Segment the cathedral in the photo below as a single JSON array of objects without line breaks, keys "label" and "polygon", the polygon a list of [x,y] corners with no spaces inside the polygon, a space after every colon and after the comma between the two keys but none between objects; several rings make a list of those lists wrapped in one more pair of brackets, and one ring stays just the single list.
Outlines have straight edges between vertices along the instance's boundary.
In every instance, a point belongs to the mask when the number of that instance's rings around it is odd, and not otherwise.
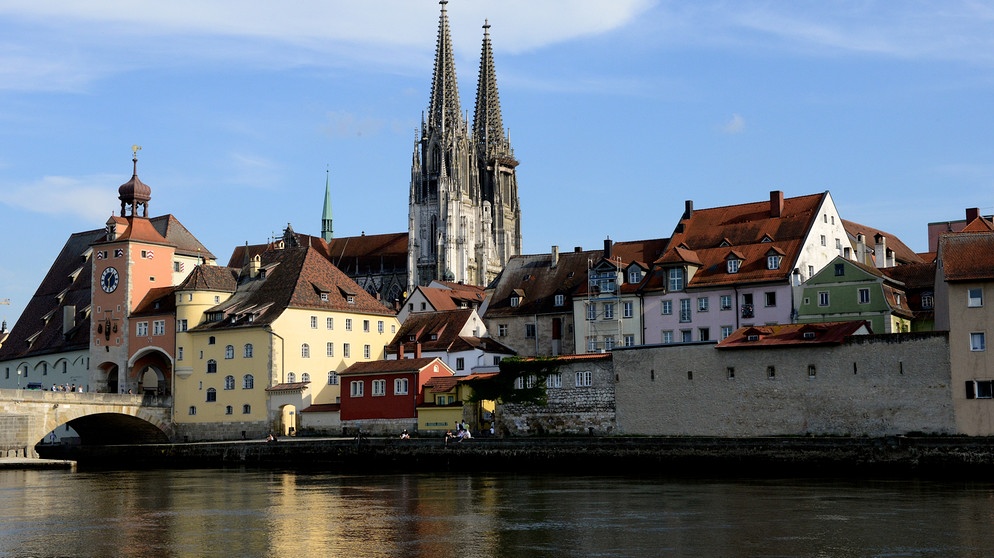
[{"label": "cathedral", "polygon": [[521,227],[516,175],[517,162],[502,120],[488,23],[485,23],[473,120],[470,126],[461,109],[446,5],[448,0],[442,0],[430,100],[414,145],[410,190],[407,258],[408,292],[437,279],[484,287],[498,275],[509,258],[521,253]]}]

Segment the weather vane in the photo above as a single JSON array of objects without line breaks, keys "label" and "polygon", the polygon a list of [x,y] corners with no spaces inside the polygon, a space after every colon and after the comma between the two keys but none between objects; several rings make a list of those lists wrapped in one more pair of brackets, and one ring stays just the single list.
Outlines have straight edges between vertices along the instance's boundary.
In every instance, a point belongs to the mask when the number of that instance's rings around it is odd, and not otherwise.
[{"label": "weather vane", "polygon": [[133,155],[133,159],[137,160],[137,152],[141,150],[143,148],[139,145],[135,144],[132,147]]}]

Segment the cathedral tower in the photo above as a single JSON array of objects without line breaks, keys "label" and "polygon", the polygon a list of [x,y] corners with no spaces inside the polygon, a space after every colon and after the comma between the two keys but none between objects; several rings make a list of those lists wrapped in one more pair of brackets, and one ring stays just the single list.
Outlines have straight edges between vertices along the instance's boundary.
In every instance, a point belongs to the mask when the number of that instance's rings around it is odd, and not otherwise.
[{"label": "cathedral tower", "polygon": [[441,9],[429,106],[415,141],[410,190],[408,258],[409,290],[437,279],[485,286],[500,272],[509,257],[521,252],[520,216],[515,169],[517,165],[509,139],[503,127],[489,33],[489,23],[485,24],[474,117],[471,130],[461,111],[446,4],[448,0],[440,0]]}]

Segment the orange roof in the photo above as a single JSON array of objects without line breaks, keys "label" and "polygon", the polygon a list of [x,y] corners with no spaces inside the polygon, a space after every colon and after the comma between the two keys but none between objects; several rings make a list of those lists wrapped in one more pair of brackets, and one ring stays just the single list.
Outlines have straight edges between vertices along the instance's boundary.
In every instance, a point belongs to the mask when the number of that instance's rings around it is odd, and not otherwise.
[{"label": "orange roof", "polygon": [[424,357],[413,359],[385,360],[358,362],[351,365],[346,369],[340,373],[340,376],[355,375],[361,375],[406,372],[418,372],[424,369],[436,361],[450,374],[455,374],[440,359],[432,357]]},{"label": "orange roof", "polygon": [[719,349],[738,349],[767,348],[771,346],[779,346],[792,345],[803,346],[833,344],[841,344],[850,336],[858,333],[860,329],[865,327],[867,333],[873,333],[869,330],[870,324],[866,321],[858,321],[814,323],[810,324],[790,324],[755,326],[740,328],[715,346]]},{"label": "orange roof", "polygon": [[994,232],[977,232],[965,233],[941,234],[939,241],[939,253],[940,265],[946,281],[963,281],[986,280],[994,279]]}]

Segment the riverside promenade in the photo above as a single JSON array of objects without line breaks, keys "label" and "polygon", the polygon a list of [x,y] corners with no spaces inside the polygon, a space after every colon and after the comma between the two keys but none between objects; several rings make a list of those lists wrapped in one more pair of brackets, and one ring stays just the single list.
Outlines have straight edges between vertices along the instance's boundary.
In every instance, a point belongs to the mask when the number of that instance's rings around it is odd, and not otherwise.
[{"label": "riverside promenade", "polygon": [[808,437],[726,438],[684,437],[616,437],[476,438],[463,442],[445,442],[437,438],[408,439],[384,438],[282,438],[278,441],[250,440],[243,441],[74,447],[72,453],[60,455],[44,453],[43,457],[77,460],[81,467],[142,468],[263,467],[351,472],[484,471],[547,472],[576,474],[691,474],[727,476],[806,475],[847,475],[900,474],[936,476],[989,475],[994,469],[994,438],[960,437],[881,437],[877,438]]}]

